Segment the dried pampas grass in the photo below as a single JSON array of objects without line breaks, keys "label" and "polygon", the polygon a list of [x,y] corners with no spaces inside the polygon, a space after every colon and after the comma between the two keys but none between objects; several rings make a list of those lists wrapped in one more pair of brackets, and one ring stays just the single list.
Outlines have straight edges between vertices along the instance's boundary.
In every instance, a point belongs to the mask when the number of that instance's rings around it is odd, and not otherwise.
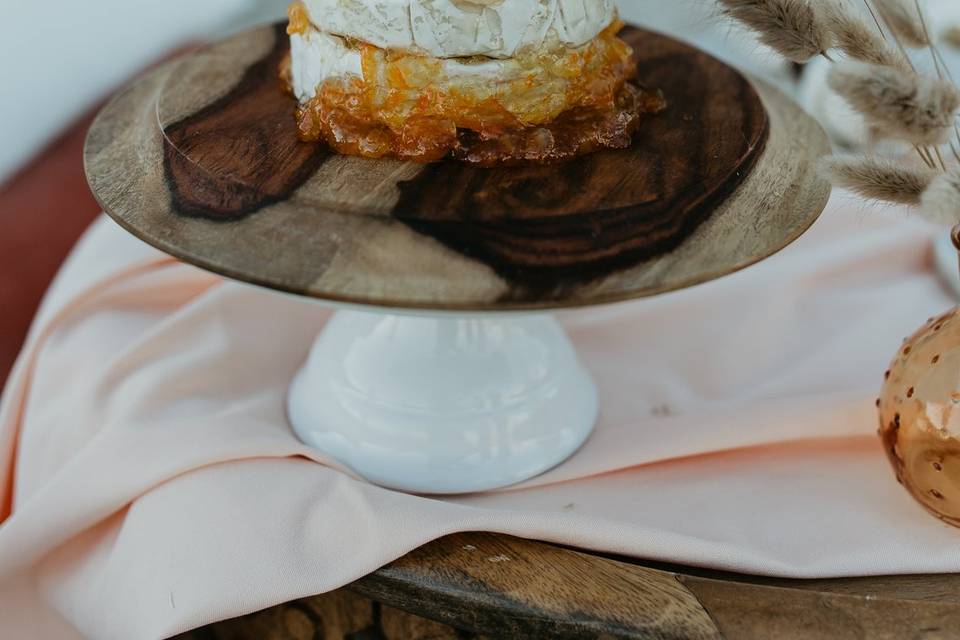
[{"label": "dried pampas grass", "polygon": [[[754,30],[762,41],[792,60],[800,63],[820,54],[832,62],[831,49],[838,49],[852,60],[833,65],[827,80],[830,86],[864,117],[872,138],[902,140],[913,146],[924,165],[872,156],[839,156],[822,160],[820,171],[835,184],[846,187],[870,199],[919,206],[927,218],[960,224],[960,146],[950,139],[953,134],[960,143],[957,114],[960,109],[960,93],[938,49],[919,0],[717,0],[727,15]],[[917,73],[906,47],[927,48],[932,58],[937,78]],[[953,29],[948,39],[960,48],[960,29]],[[944,156],[952,154],[956,164],[949,164]]]},{"label": "dried pampas grass", "polygon": [[934,180],[922,196],[921,205],[925,216],[935,221],[955,224],[960,223],[960,168],[956,168],[939,176]]},{"label": "dried pampas grass", "polygon": [[921,14],[918,10],[915,0],[872,0],[879,14],[893,33],[904,45],[915,48],[923,48],[932,44]]},{"label": "dried pampas grass", "polygon": [[888,44],[878,28],[865,22],[860,15],[840,0],[817,0],[823,3],[823,12],[833,36],[835,46],[848,56],[856,60],[882,66],[887,66],[903,69],[909,69],[909,62],[904,54]]},{"label": "dried pampas grass", "polygon": [[828,77],[829,86],[839,94],[857,111],[865,116],[870,124],[887,137],[901,139],[920,146],[945,144],[953,132],[960,103],[960,90],[949,82],[883,66],[858,63],[847,63],[833,68]]},{"label": "dried pampas grass", "polygon": [[949,46],[960,49],[960,25],[946,30],[943,34],[943,41],[947,43]]},{"label": "dried pampas grass", "polygon": [[924,193],[939,174],[927,167],[913,167],[887,159],[861,156],[832,156],[820,160],[820,171],[835,184],[852,190],[867,198],[910,205],[919,205]]},{"label": "dried pampas grass", "polygon": [[817,56],[825,53],[833,45],[831,33],[824,23],[823,17],[807,0],[717,0],[727,15],[754,31],[762,42],[793,62],[804,63]]}]

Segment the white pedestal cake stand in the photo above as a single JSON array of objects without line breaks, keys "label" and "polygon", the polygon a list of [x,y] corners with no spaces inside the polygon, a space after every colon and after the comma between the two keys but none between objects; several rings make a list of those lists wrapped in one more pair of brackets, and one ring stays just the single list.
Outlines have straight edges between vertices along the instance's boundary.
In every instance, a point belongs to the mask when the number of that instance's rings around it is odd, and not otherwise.
[{"label": "white pedestal cake stand", "polygon": [[[289,418],[299,438],[386,487],[425,493],[457,493],[492,489],[525,480],[561,463],[586,440],[598,416],[597,390],[567,337],[548,312],[654,295],[704,282],[756,263],[801,236],[823,209],[830,190],[812,169],[815,159],[830,150],[822,130],[780,93],[673,39],[629,27],[622,36],[636,49],[640,78],[665,92],[669,109],[645,122],[632,149],[597,153],[566,164],[484,170],[453,163],[427,165],[336,156],[323,146],[297,141],[291,99],[277,89],[276,71],[289,46],[281,28],[253,30],[173,61],[132,84],[105,107],[92,127],[84,156],[91,188],[107,213],[134,235],[187,262],[234,279],[347,308],[334,314],[289,390]],[[283,318],[276,318],[278,339],[283,339]]]},{"label": "white pedestal cake stand", "polygon": [[464,493],[509,485],[533,477],[565,460],[586,440],[594,425],[598,410],[596,388],[560,325],[549,315],[399,315],[372,311],[338,310],[316,341],[308,360],[291,386],[288,405],[290,421],[301,440],[348,464],[355,471],[376,484],[415,492]]}]

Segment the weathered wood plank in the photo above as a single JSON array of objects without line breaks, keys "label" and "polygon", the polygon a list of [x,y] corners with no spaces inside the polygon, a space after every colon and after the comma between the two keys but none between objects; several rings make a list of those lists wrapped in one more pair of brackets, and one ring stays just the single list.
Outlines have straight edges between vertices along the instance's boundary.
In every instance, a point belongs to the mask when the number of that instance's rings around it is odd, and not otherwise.
[{"label": "weathered wood plank", "polygon": [[657,568],[495,534],[473,533],[450,536],[428,545],[338,592],[289,604],[183,636],[182,640],[277,638],[325,638],[329,640],[371,638],[397,640],[488,638],[595,638],[670,639],[723,638],[730,640],[832,640],[837,637],[875,640],[960,637],[960,575],[878,577],[812,581],[763,578],[711,571]]},{"label": "weathered wood plank", "polygon": [[[696,598],[669,573],[601,558],[552,546],[493,534],[468,534],[452,536],[424,547],[355,584],[352,588],[379,601],[463,628],[500,637],[613,638],[718,638],[716,627]],[[417,586],[430,584],[429,590]]]}]

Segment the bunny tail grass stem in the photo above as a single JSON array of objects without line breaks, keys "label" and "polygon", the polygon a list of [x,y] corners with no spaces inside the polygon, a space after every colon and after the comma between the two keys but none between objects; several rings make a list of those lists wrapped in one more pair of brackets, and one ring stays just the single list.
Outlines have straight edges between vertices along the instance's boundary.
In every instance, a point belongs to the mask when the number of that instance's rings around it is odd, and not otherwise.
[{"label": "bunny tail grass stem", "polygon": [[939,222],[956,223],[960,222],[960,169],[954,168],[953,170],[942,174],[935,178],[921,196],[921,206],[925,217]]},{"label": "bunny tail grass stem", "polygon": [[906,166],[902,163],[877,157],[857,156],[832,156],[824,158],[820,161],[820,170],[836,185],[850,189],[868,198],[889,202],[916,205],[920,203],[922,195],[929,187],[937,176],[937,172],[929,168],[917,168]]},{"label": "bunny tail grass stem", "polygon": [[941,80],[944,79],[944,73],[937,53],[930,37],[930,33],[927,27],[926,21],[919,0],[914,0],[914,5],[916,9],[921,28],[929,44],[929,48],[936,72],[938,76]]},{"label": "bunny tail grass stem", "polygon": [[848,62],[833,67],[828,76],[828,84],[885,137],[899,139],[921,146],[938,146],[945,143],[955,132],[956,117],[960,104],[960,90],[951,83],[911,72],[879,65]]},{"label": "bunny tail grass stem", "polygon": [[865,6],[868,11],[869,12],[881,35],[885,40],[886,34],[875,10],[870,1],[871,0],[863,0]]},{"label": "bunny tail grass stem", "polygon": [[946,172],[948,168],[945,162],[940,149],[938,146],[933,147],[933,148],[941,169]]},{"label": "bunny tail grass stem", "polygon": [[[956,84],[952,73],[949,66],[943,57],[935,40],[932,36],[919,0],[914,0],[914,4],[922,31],[923,36],[927,43],[934,61],[939,76],[943,79],[945,71],[946,78],[952,83]],[[958,142],[960,142],[960,126],[954,121],[954,132]],[[952,149],[955,157],[960,162],[960,158],[956,150]]]},{"label": "bunny tail grass stem", "polygon": [[832,34],[824,23],[822,14],[808,0],[718,0],[727,15],[748,27],[759,37],[760,41],[792,61],[799,63],[807,62],[812,58],[825,53],[832,45]]},{"label": "bunny tail grass stem", "polygon": [[918,145],[914,145],[914,148],[921,159],[927,167],[931,169],[935,169],[935,164],[932,158],[929,154],[929,150],[924,147]]},{"label": "bunny tail grass stem", "polygon": [[[887,5],[890,3],[899,3],[909,1],[907,0],[864,0],[876,22],[877,20],[877,13],[884,15],[891,10]],[[891,28],[891,38],[910,70],[915,71],[917,70],[903,42],[903,38],[898,35],[896,28]],[[885,21],[891,23],[891,18],[885,16]],[[898,4],[896,6],[902,9],[902,5]]]},{"label": "bunny tail grass stem", "polygon": [[922,24],[919,18],[921,12],[915,9],[914,0],[872,0],[879,14],[888,26],[891,32],[897,40],[913,48],[921,48],[929,46],[930,42],[929,34],[922,28]]},{"label": "bunny tail grass stem", "polygon": [[946,61],[942,54],[939,47],[935,44],[931,44],[931,50],[933,53],[939,60],[942,67],[945,71],[948,79],[952,82],[955,82],[954,78],[949,65]]},{"label": "bunny tail grass stem", "polygon": [[863,62],[905,70],[911,69],[908,58],[895,48],[891,47],[887,41],[870,26],[848,5],[831,0],[822,6],[826,22],[833,35],[835,46],[849,57]]}]

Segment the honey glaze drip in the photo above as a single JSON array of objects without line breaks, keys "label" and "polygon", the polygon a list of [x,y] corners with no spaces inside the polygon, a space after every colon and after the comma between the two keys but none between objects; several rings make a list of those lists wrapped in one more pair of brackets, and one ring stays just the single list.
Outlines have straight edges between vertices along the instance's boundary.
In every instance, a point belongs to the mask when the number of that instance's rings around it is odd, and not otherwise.
[{"label": "honey glaze drip", "polygon": [[364,77],[330,78],[319,87],[315,96],[297,109],[298,134],[303,141],[324,141],[339,153],[373,158],[392,157],[427,163],[450,157],[479,166],[562,161],[601,148],[627,148],[644,115],[661,111],[666,105],[661,95],[634,85],[635,66],[630,47],[616,36],[622,25],[614,24],[589,44],[574,50],[563,47],[516,58],[524,73],[516,79],[499,83],[435,79],[444,75],[440,60],[360,45]]},{"label": "honey glaze drip", "polygon": [[495,137],[485,138],[470,130],[459,130],[457,142],[451,150],[452,157],[470,164],[486,167],[517,164],[558,162],[603,149],[626,149],[632,144],[632,137],[639,127],[645,114],[655,114],[667,106],[662,95],[626,82],[611,107],[581,107],[567,111],[549,124],[510,131]]},{"label": "honey glaze drip", "polygon": [[290,5],[287,12],[288,20],[287,35],[304,34],[310,29],[311,25],[308,12],[304,4],[298,0]]}]

